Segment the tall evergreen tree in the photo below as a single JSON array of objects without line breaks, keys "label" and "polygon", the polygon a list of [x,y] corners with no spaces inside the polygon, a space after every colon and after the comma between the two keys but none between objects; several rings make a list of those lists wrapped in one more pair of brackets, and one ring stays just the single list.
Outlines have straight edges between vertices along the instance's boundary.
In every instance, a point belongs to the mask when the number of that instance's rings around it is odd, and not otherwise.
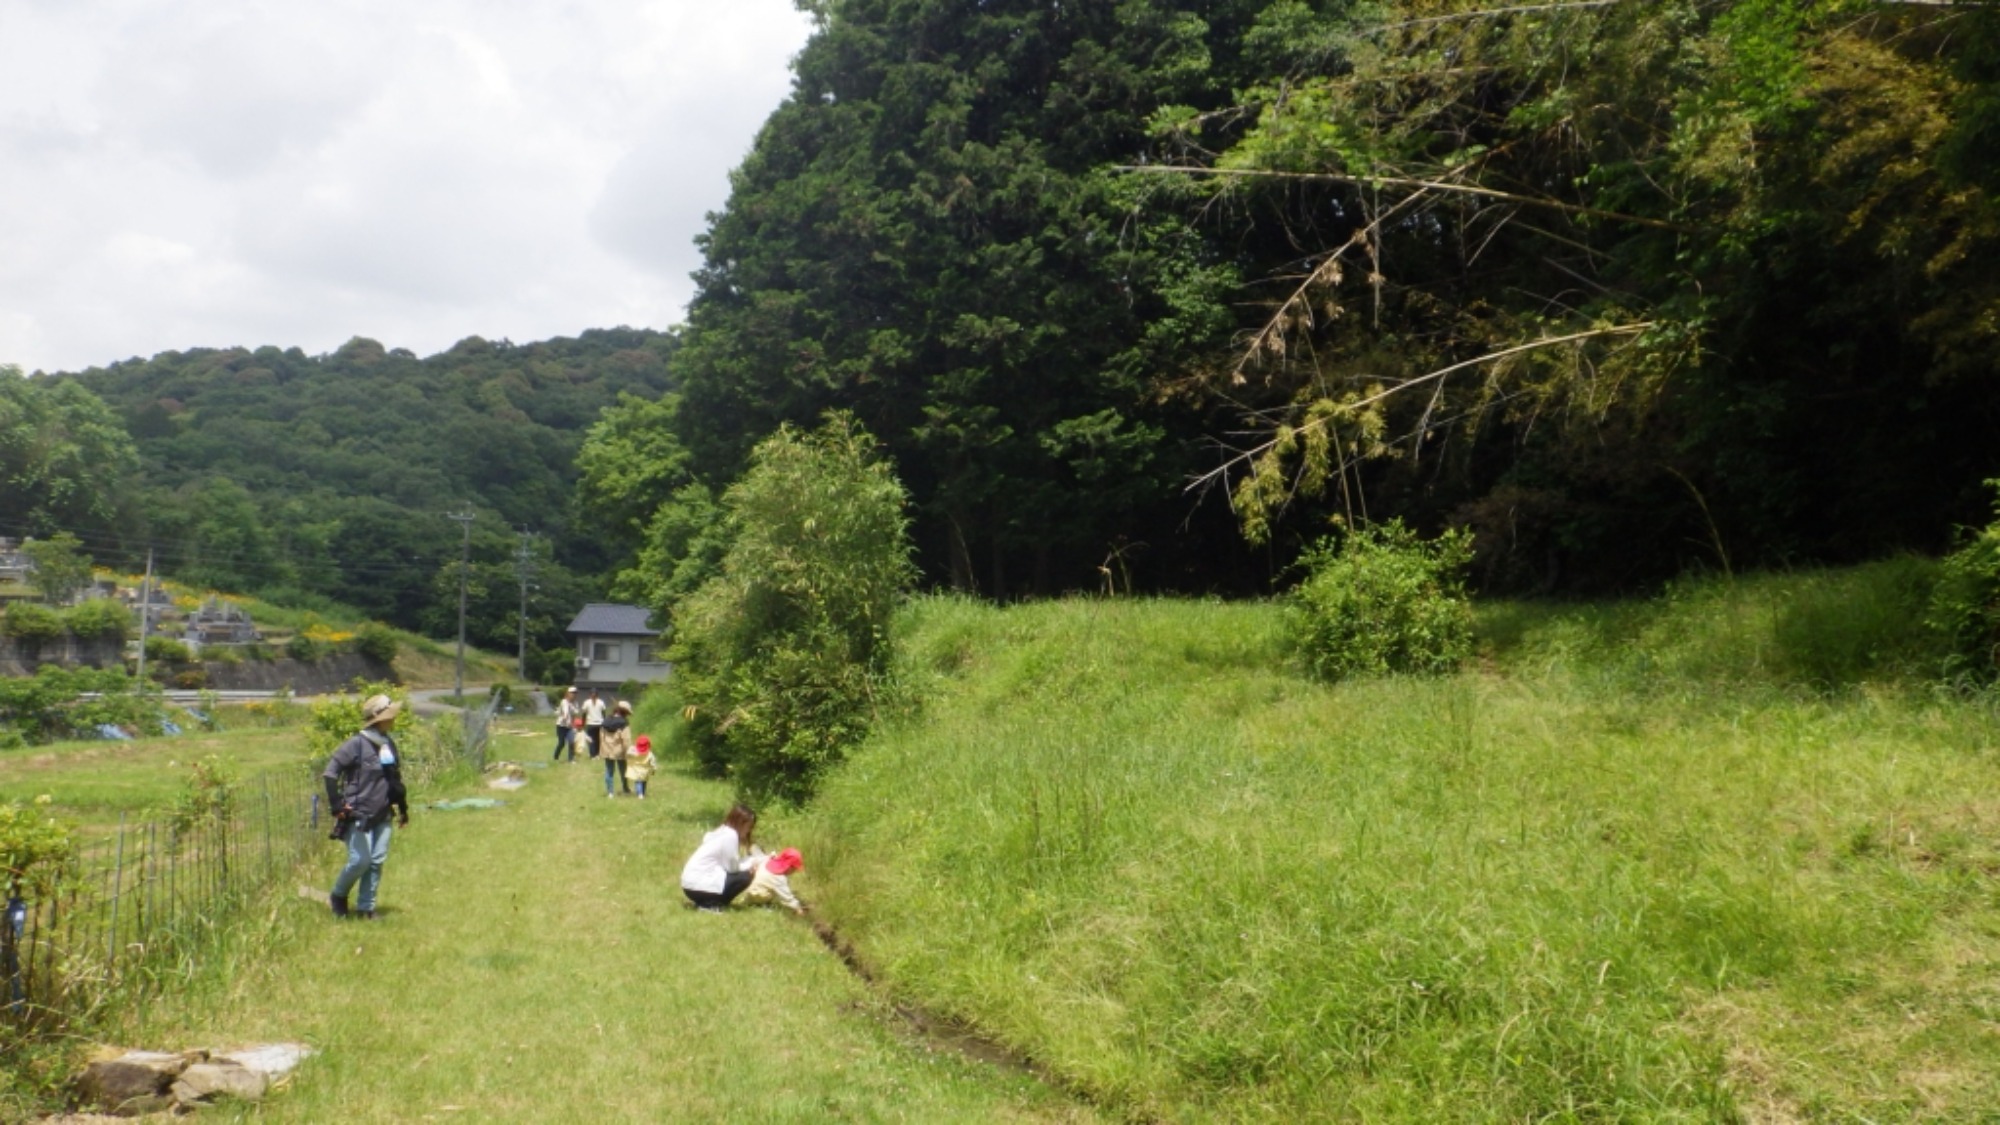
[{"label": "tall evergreen tree", "polygon": [[1199,419],[1162,401],[1157,380],[1226,342],[1234,268],[1134,204],[1111,166],[1149,158],[1148,118],[1161,104],[1221,105],[1229,95],[1236,39],[1263,2],[1199,3],[1153,0],[1055,5],[1014,0],[969,5],[941,0],[831,0],[816,7],[820,27],[797,61],[794,93],[768,121],[709,234],[683,356],[680,432],[711,485],[731,479],[750,445],[785,422],[810,426],[827,409],[849,409],[885,441],[918,505],[917,540],[931,573],[995,595],[1096,583],[1095,567],[1120,543],[1172,526]]}]

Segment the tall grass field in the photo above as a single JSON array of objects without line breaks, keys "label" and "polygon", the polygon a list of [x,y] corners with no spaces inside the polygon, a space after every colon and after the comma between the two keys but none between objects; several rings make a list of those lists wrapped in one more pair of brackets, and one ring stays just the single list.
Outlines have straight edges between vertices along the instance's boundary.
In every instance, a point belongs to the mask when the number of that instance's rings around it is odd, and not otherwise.
[{"label": "tall grass field", "polygon": [[1118,1114],[1172,1120],[1566,1121],[1974,1121],[2000,1116],[2000,753],[1995,699],[1934,688],[1920,619],[1930,564],[1901,560],[1858,570],[1686,584],[1651,602],[1602,607],[1487,606],[1480,655],[1461,675],[1315,685],[1294,670],[1278,605],[1085,600],[1001,608],[939,597],[914,603],[902,621],[902,674],[922,704],[865,744],[789,828],[806,852],[821,910],[896,995],[986,1030]]}]

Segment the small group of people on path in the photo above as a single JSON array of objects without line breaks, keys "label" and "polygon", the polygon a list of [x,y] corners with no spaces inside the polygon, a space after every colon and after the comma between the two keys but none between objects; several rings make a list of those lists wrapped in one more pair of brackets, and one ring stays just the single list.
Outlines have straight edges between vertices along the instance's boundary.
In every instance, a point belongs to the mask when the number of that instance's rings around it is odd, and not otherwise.
[{"label": "small group of people on path", "polygon": [[615,797],[617,793],[634,794],[643,801],[654,767],[650,737],[633,735],[630,720],[633,705],[621,699],[607,709],[596,688],[590,690],[587,697],[580,700],[576,686],[569,686],[556,709],[556,745],[552,760],[575,762],[577,741],[580,737],[586,742],[588,758],[603,760],[606,797]]},{"label": "small group of people on path", "polygon": [[[401,755],[392,736],[402,705],[380,693],[362,702],[362,729],[335,749],[321,774],[326,798],[333,817],[332,838],[346,843],[347,857],[328,895],[334,917],[373,920],[393,829],[409,824],[408,795],[401,774]],[[683,867],[680,887],[697,910],[720,913],[736,901],[777,903],[801,915],[808,911],[790,887],[788,876],[802,868],[802,855],[793,847],[768,855],[755,845],[756,813],[736,803],[718,827],[708,832]],[[576,688],[569,688],[558,711],[558,758],[567,746],[573,763],[575,734],[587,732],[592,756],[604,759],[606,796],[612,798],[614,779],[629,793],[628,779],[642,800],[655,766],[649,738],[631,732],[629,701],[617,701],[607,716],[594,690],[582,706],[576,704]],[[592,702],[601,721],[589,723]]]},{"label": "small group of people on path", "polygon": [[[699,910],[719,912],[740,898],[750,902],[776,902],[800,914],[806,910],[789,886],[789,875],[803,867],[799,850],[790,847],[770,856],[754,845],[755,813],[740,804],[733,806],[721,825],[708,833],[684,867],[681,882],[686,897]],[[631,703],[621,700],[613,704],[608,715],[597,688],[582,697],[573,685],[566,690],[556,709],[556,743],[553,760],[575,762],[577,739],[585,740],[588,756],[604,761],[606,797],[614,797],[614,777],[623,792],[629,778],[641,800],[655,767],[649,736],[634,736],[630,726]]]}]

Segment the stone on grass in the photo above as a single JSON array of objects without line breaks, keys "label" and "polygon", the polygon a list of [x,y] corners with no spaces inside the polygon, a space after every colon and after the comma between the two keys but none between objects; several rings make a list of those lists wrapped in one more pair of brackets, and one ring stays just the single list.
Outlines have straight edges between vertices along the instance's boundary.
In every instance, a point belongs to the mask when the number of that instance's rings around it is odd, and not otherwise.
[{"label": "stone on grass", "polygon": [[175,1054],[107,1048],[96,1053],[77,1083],[86,1103],[124,1118],[166,1110],[190,1111],[226,1098],[256,1102],[314,1052],[303,1044],[279,1043],[217,1051],[195,1050]]},{"label": "stone on grass", "polygon": [[509,762],[497,762],[487,770],[497,775],[487,783],[490,789],[511,790],[522,788],[528,783],[523,766]]},{"label": "stone on grass", "polygon": [[219,1098],[232,1098],[245,1101],[260,1100],[269,1089],[270,1079],[264,1074],[237,1063],[218,1060],[190,1065],[172,1085],[171,1094],[181,1106],[194,1107],[210,1103]]},{"label": "stone on grass", "polygon": [[282,1080],[308,1057],[314,1053],[313,1049],[303,1044],[291,1043],[261,1045],[212,1053],[212,1060],[218,1062],[230,1062],[261,1073],[273,1084]]},{"label": "stone on grass", "polygon": [[174,1103],[166,1091],[194,1059],[185,1054],[113,1049],[102,1052],[88,1063],[78,1085],[85,1101],[109,1112],[127,1116],[163,1109]]}]

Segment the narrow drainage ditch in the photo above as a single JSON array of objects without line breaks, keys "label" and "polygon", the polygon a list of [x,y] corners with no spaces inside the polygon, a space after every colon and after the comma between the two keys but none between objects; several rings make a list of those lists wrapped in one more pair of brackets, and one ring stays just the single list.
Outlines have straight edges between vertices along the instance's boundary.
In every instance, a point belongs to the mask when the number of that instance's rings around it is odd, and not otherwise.
[{"label": "narrow drainage ditch", "polygon": [[1087,1091],[1031,1057],[1005,1045],[961,1021],[937,1015],[917,1006],[889,998],[887,987],[831,925],[814,919],[810,924],[815,936],[852,974],[879,996],[889,1000],[889,1007],[905,1033],[927,1047],[953,1053],[970,1060],[1036,1079],[1042,1084],[1110,1116],[1146,1125],[1151,1125],[1159,1119],[1132,1115],[1130,1109],[1109,1107]]}]

